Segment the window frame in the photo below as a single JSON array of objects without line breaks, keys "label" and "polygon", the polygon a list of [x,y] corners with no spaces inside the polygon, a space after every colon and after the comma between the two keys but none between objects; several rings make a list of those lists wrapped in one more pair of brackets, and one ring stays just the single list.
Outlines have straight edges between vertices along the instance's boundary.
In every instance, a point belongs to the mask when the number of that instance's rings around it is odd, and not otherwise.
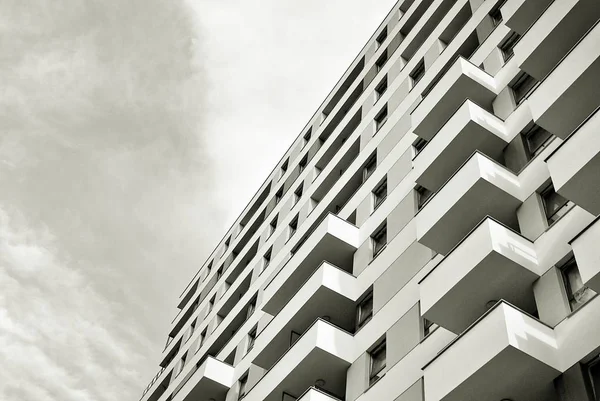
[{"label": "window frame", "polygon": [[[382,371],[383,372],[387,366],[387,348],[386,339],[383,339],[380,343],[375,346],[369,353],[370,360],[369,363],[369,386],[373,385],[383,377]],[[383,364],[374,370],[374,363],[377,359],[373,356],[378,356],[383,355]]]},{"label": "window frame", "polygon": [[387,123],[388,119],[388,110],[387,103],[376,115],[374,118],[375,124],[375,134],[379,132],[382,127]]},{"label": "window frame", "polygon": [[387,198],[388,194],[387,181],[387,175],[383,181],[378,184],[372,191],[373,197],[373,211],[377,210],[378,207],[383,203],[384,203]]},{"label": "window frame", "polygon": [[503,39],[499,44],[498,47],[502,55],[503,59],[505,63],[511,59],[514,55],[514,48],[521,38],[521,35],[516,32],[511,30],[510,34]]},{"label": "window frame", "polygon": [[[574,203],[556,192],[554,187],[552,183],[551,183],[540,192],[540,196],[548,226],[549,227],[556,223],[563,216],[574,206]],[[549,202],[547,198],[549,193],[553,193],[554,195],[563,199],[561,206],[557,208],[550,213],[549,210]]]},{"label": "window frame", "polygon": [[[571,312],[574,312],[579,309],[592,299],[597,293],[583,283],[577,263],[573,255],[564,263],[559,268],[562,277],[564,289],[567,296],[567,300]],[[581,282],[581,287],[574,291],[573,290],[572,283],[569,277],[571,277],[567,271],[573,269]],[[588,293],[591,297],[581,302],[576,299],[578,293],[581,294]]]},{"label": "window frame", "polygon": [[[381,254],[387,245],[387,222],[384,222],[382,226],[377,229],[371,236],[370,238],[372,242],[372,250],[373,248],[372,258],[374,259]],[[383,242],[379,241],[383,238]]]},{"label": "window frame", "polygon": [[409,75],[411,79],[413,89],[424,76],[425,74],[425,67],[424,58],[422,58]]},{"label": "window frame", "polygon": [[375,89],[375,102],[376,102],[384,95],[388,88],[388,82],[387,75],[385,75],[378,84]]},{"label": "window frame", "polygon": [[365,183],[370,176],[376,171],[377,165],[377,159],[376,154],[375,154],[370,157],[369,158],[363,167],[362,172],[362,182]]},{"label": "window frame", "polygon": [[388,36],[388,31],[387,26],[382,29],[382,30],[376,38],[376,47],[377,49],[380,48],[387,38]]},{"label": "window frame", "polygon": [[[372,319],[373,315],[373,291],[369,290],[362,298],[358,303],[356,307],[355,326],[355,331],[359,330],[363,327]],[[370,302],[371,307],[369,312],[363,313],[363,307]]]}]

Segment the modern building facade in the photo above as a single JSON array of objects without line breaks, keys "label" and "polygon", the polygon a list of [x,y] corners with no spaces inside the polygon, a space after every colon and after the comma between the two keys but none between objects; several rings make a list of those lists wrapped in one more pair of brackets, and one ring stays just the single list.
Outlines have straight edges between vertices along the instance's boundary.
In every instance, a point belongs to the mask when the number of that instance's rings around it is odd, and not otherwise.
[{"label": "modern building facade", "polygon": [[399,0],[181,296],[178,315],[173,320],[158,373],[143,393],[142,401],[335,401],[568,401],[600,400],[600,228],[600,36],[600,2],[596,0]]}]

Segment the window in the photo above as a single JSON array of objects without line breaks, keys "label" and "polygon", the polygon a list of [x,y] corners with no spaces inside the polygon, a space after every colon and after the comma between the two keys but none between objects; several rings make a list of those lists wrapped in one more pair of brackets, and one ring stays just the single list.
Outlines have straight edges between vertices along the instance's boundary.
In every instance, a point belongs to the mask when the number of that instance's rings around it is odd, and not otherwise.
[{"label": "window", "polygon": [[256,338],[257,331],[257,327],[255,326],[248,334],[248,341],[247,352],[248,352],[253,348]]},{"label": "window", "polygon": [[213,265],[213,260],[211,260],[207,266],[206,269],[206,274],[203,279],[203,281],[209,276]]},{"label": "window", "polygon": [[388,49],[384,50],[382,54],[376,62],[376,69],[378,73],[383,67],[386,63],[388,59],[388,55],[387,50]]},{"label": "window", "polygon": [[200,297],[198,297],[194,303],[192,309],[192,313],[197,310],[198,307],[200,303]]},{"label": "window", "polygon": [[303,191],[303,183],[301,183],[298,188],[294,191],[294,200],[293,204],[295,205],[300,199],[302,195]]},{"label": "window", "polygon": [[378,36],[377,35],[376,42],[376,47],[379,48],[383,43],[386,39],[388,34],[387,29],[387,27],[386,26]]},{"label": "window", "polygon": [[207,334],[207,328],[205,328],[202,332],[199,338],[198,343],[198,350],[203,343],[206,338]]},{"label": "window", "polygon": [[541,194],[542,199],[545,212],[547,220],[549,225],[551,225],[563,216],[567,211],[571,209],[574,204],[570,201],[560,195],[561,194],[556,193],[552,184],[550,184]]},{"label": "window", "polygon": [[376,154],[375,154],[368,160],[366,164],[363,168],[363,183],[369,178],[371,174],[375,171],[376,167]]},{"label": "window", "polygon": [[375,97],[376,97],[375,101],[379,100],[386,91],[388,87],[388,85],[387,76],[382,79],[382,80],[377,86],[375,89]]},{"label": "window", "polygon": [[375,132],[378,132],[383,126],[387,121],[388,117],[388,113],[387,106],[386,104],[381,110],[375,117]]},{"label": "window", "polygon": [[309,129],[305,135],[303,137],[303,145],[301,146],[305,147],[309,142],[311,138],[312,130],[310,127]]},{"label": "window", "polygon": [[508,61],[514,54],[514,48],[520,39],[521,36],[517,32],[512,32],[509,36],[504,39],[498,47],[499,47],[503,56],[504,61]]},{"label": "window", "polygon": [[553,135],[536,124],[532,124],[534,125],[526,131],[523,135],[524,135],[527,146],[528,155],[530,159],[534,158],[536,156],[544,149],[546,144],[553,138]]},{"label": "window", "polygon": [[424,327],[423,333],[423,337],[425,337],[432,333],[434,331],[440,326],[427,319],[423,319],[423,329]]},{"label": "window", "polygon": [[380,379],[383,375],[383,371],[386,366],[386,345],[385,340],[375,347],[370,353],[370,364],[369,385],[372,385]]},{"label": "window", "polygon": [[238,400],[243,398],[246,394],[247,389],[248,373],[247,371],[239,380],[239,385]]},{"label": "window", "polygon": [[370,292],[361,300],[357,306],[356,313],[356,331],[362,327],[372,318],[373,314],[373,295],[372,291],[368,291]]},{"label": "window", "polygon": [[297,214],[289,224],[288,239],[288,240],[294,235],[297,230],[298,220],[298,216]]},{"label": "window", "polygon": [[224,244],[224,245],[223,253],[224,255],[227,250],[230,244],[231,237],[232,236],[228,237]]},{"label": "window", "polygon": [[246,318],[247,319],[253,314],[256,308],[256,302],[257,302],[256,298],[253,298],[251,302],[249,303],[247,311]]},{"label": "window", "polygon": [[425,74],[425,70],[424,59],[422,59],[419,63],[415,68],[409,75],[412,80],[413,86],[414,87],[420,80],[424,75]]},{"label": "window", "polygon": [[413,144],[413,146],[415,150],[415,155],[418,155],[426,145],[428,142],[428,141],[422,138],[418,138]]},{"label": "window", "polygon": [[275,204],[278,204],[281,200],[283,196],[283,187],[282,187],[276,192],[275,197]]},{"label": "window", "polygon": [[216,279],[217,281],[222,277],[223,273],[223,266],[222,266],[217,270]]},{"label": "window", "polygon": [[207,315],[211,312],[214,306],[216,296],[213,296],[210,300],[208,304],[207,313]]},{"label": "window", "polygon": [[308,156],[307,154],[300,160],[299,165],[299,173],[303,173],[302,172],[305,168],[308,162]]},{"label": "window", "polygon": [[387,196],[387,179],[383,179],[385,180],[377,186],[373,191],[374,205],[374,210],[376,210],[385,200]]},{"label": "window", "polygon": [[277,225],[278,215],[276,215],[272,221],[271,221],[269,229],[269,237],[275,232]]},{"label": "window", "polygon": [[280,178],[284,176],[287,171],[289,162],[289,158],[282,163],[281,167],[281,171]]},{"label": "window", "polygon": [[587,369],[592,390],[594,396],[593,400],[600,400],[600,356],[596,356],[594,359],[587,364]]},{"label": "window", "polygon": [[526,73],[520,73],[512,87],[516,103],[519,104],[531,91],[535,87],[538,82],[537,80]]},{"label": "window", "polygon": [[503,19],[500,9],[500,7],[504,4],[499,4],[499,5],[495,7],[490,11],[489,15],[492,21],[494,27],[498,26],[501,23]]},{"label": "window", "polygon": [[418,185],[415,189],[417,193],[417,201],[418,209],[420,210],[431,196],[433,193],[429,190],[422,186]]},{"label": "window", "polygon": [[263,259],[263,265],[261,271],[261,272],[265,270],[268,266],[270,264],[272,253],[272,247],[264,254]]},{"label": "window", "polygon": [[596,295],[594,291],[584,285],[574,257],[572,258],[564,264],[561,268],[563,279],[568,300],[572,311],[576,310]]},{"label": "window", "polygon": [[376,231],[371,237],[373,249],[373,259],[380,254],[385,247],[387,243],[387,228],[385,224],[381,228]]}]

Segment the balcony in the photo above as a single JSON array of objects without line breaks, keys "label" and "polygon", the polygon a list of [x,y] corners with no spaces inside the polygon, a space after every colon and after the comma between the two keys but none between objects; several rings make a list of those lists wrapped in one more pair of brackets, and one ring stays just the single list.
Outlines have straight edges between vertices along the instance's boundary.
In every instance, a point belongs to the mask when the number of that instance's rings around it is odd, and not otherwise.
[{"label": "balcony", "polygon": [[505,302],[499,302],[495,307],[437,355],[424,369],[425,401],[463,401],[467,400],[488,401],[498,401],[503,399],[537,401],[549,401],[557,399],[552,380],[560,374],[557,353],[557,344],[553,330],[547,326]]},{"label": "balcony", "polygon": [[596,112],[583,124],[546,160],[556,190],[563,196],[595,215],[600,215],[600,195],[599,191],[600,185],[600,140],[600,113]]},{"label": "balcony", "polygon": [[298,397],[318,380],[322,380],[324,384],[320,386],[324,391],[341,399],[345,395],[346,373],[354,358],[353,336],[323,320],[319,319],[294,344],[250,391],[246,397],[247,401],[281,401],[283,392],[293,397]]},{"label": "balcony", "polygon": [[261,309],[272,315],[276,315],[300,288],[304,283],[325,260],[347,272],[352,272],[353,256],[359,245],[359,228],[332,214],[328,214],[325,218],[286,264],[267,285],[264,291],[264,303]]},{"label": "balcony", "polygon": [[339,401],[339,399],[315,387],[310,387],[297,401]]},{"label": "balcony", "polygon": [[501,9],[501,13],[505,22],[506,26],[510,28],[521,35],[525,33],[531,25],[544,11],[553,0],[538,0],[534,1],[528,0],[508,0]]},{"label": "balcony", "polygon": [[420,137],[429,141],[450,118],[464,101],[469,99],[487,109],[491,109],[491,104],[496,95],[493,77],[461,57],[452,66],[412,113],[412,120],[413,132]]},{"label": "balcony", "polygon": [[255,343],[255,348],[261,350],[254,359],[253,363],[266,369],[270,368],[291,347],[292,332],[298,336],[305,332],[319,316],[324,319],[347,331],[352,331],[354,322],[356,293],[355,288],[356,277],[325,262],[319,268],[285,306],[281,311],[258,336]]},{"label": "balcony", "polygon": [[581,277],[584,284],[595,291],[600,293],[600,249],[598,245],[600,242],[600,221],[597,217],[593,222],[576,237],[571,243]]},{"label": "balcony", "polygon": [[508,138],[505,133],[504,123],[495,116],[469,100],[467,100],[433,138],[415,159],[414,166],[417,177],[416,182],[433,192],[437,191],[464,162],[477,150],[498,161],[502,155],[502,151],[507,144]]},{"label": "balcony", "polygon": [[515,56],[520,63],[520,69],[539,80],[543,79],[552,69],[585,34],[596,22],[600,17],[600,8],[594,0],[564,0],[553,2],[515,47]]},{"label": "balcony", "polygon": [[504,167],[476,151],[461,168],[446,182],[444,186],[429,199],[415,217],[416,221],[417,237],[419,242],[443,255],[447,255],[483,218],[489,215],[504,224],[512,228],[517,228],[516,209],[521,203],[518,198],[519,188],[518,178]]},{"label": "balcony", "polygon": [[533,243],[494,220],[487,217],[446,257],[420,283],[421,312],[425,318],[457,334],[462,332],[487,311],[489,306],[502,298],[528,312],[534,312],[536,308],[532,287],[533,282],[543,273],[537,263],[536,251]]},{"label": "balcony", "polygon": [[173,399],[173,401],[208,401],[212,399],[216,401],[224,401],[228,391],[234,383],[234,367],[211,357],[208,357],[183,386]]},{"label": "balcony", "polygon": [[597,78],[600,74],[600,45],[600,25],[596,25],[572,50],[529,97],[529,105],[534,121],[543,128],[557,136],[564,139],[588,116],[600,105],[600,97],[597,95],[600,89],[600,82]]}]

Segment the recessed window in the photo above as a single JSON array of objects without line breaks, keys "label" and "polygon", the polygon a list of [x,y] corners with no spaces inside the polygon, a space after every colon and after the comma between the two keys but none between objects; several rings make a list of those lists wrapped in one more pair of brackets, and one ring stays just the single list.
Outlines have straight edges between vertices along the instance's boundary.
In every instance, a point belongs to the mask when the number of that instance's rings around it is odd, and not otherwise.
[{"label": "recessed window", "polygon": [[216,279],[217,281],[222,277],[223,273],[223,266],[221,266],[217,271],[216,275]]},{"label": "recessed window", "polygon": [[383,371],[386,366],[386,344],[385,340],[378,345],[369,353],[370,357],[370,366],[369,381],[369,385],[372,385],[380,379],[383,375]]},{"label": "recessed window", "polygon": [[283,196],[283,187],[281,187],[275,194],[275,204],[278,204],[281,200]]},{"label": "recessed window", "polygon": [[305,147],[309,142],[311,138],[312,130],[310,127],[306,134],[304,134],[303,139],[303,147]]},{"label": "recessed window", "polygon": [[210,274],[213,264],[213,260],[211,260],[207,266],[206,269],[206,273],[203,280],[205,280]]},{"label": "recessed window", "polygon": [[288,236],[288,240],[294,235],[297,230],[298,222],[298,216],[297,214],[289,224]]},{"label": "recessed window", "polygon": [[433,192],[422,186],[418,185],[414,188],[417,193],[417,201],[418,209],[420,210],[431,196]]},{"label": "recessed window", "polygon": [[574,258],[572,258],[564,264],[561,268],[563,279],[568,300],[572,311],[576,310],[589,301],[593,297],[597,294],[594,291],[584,285],[578,267]]},{"label": "recessed window", "polygon": [[263,259],[263,264],[261,272],[265,270],[269,265],[271,260],[272,252],[272,247],[264,254]]},{"label": "recessed window", "polygon": [[357,306],[356,313],[356,331],[362,327],[372,318],[373,314],[373,295],[372,291],[368,291],[370,292],[361,300]]},{"label": "recessed window", "polygon": [[303,158],[300,160],[299,165],[299,173],[303,173],[302,172],[305,168],[308,162],[308,154],[305,154]]},{"label": "recessed window", "polygon": [[377,86],[375,89],[375,93],[376,101],[380,99],[386,91],[388,87],[388,85],[387,76],[382,79],[382,80]]},{"label": "recessed window", "polygon": [[376,210],[385,200],[387,196],[387,179],[383,179],[385,180],[379,184],[373,191],[374,210]]},{"label": "recessed window", "polygon": [[294,191],[294,200],[293,204],[295,205],[300,199],[302,197],[303,191],[303,183],[301,183],[298,188]]},{"label": "recessed window", "polygon": [[568,200],[556,192],[552,184],[550,184],[547,188],[542,191],[541,196],[547,220],[549,225],[552,225],[554,223],[564,215],[574,206],[574,203]]},{"label": "recessed window", "polygon": [[269,237],[275,232],[277,225],[278,216],[277,214],[271,222],[269,228]]},{"label": "recessed window", "polygon": [[257,331],[257,327],[255,326],[248,334],[248,341],[247,352],[248,352],[253,348],[256,338]]},{"label": "recessed window", "polygon": [[377,48],[379,48],[383,43],[386,39],[388,35],[387,27],[385,27],[382,31],[377,37],[376,40]]},{"label": "recessed window", "polygon": [[521,37],[518,33],[514,32],[510,32],[512,33],[502,41],[498,47],[499,47],[502,53],[504,61],[508,61],[514,54],[514,48],[516,44],[517,44]]},{"label": "recessed window", "polygon": [[376,62],[376,67],[378,73],[384,66],[387,63],[388,59],[388,54],[387,50],[388,49],[384,50],[380,57],[378,58]]},{"label": "recessed window", "polygon": [[527,148],[529,157],[531,159],[538,155],[544,149],[546,144],[554,137],[551,133],[545,130],[536,124],[534,124],[527,131],[523,133],[525,140],[527,144]]},{"label": "recessed window", "polygon": [[499,5],[495,7],[490,11],[489,15],[492,21],[494,27],[498,26],[502,21],[503,19],[500,9],[500,8],[502,4],[499,4]]},{"label": "recessed window", "polygon": [[215,297],[217,296],[213,296],[210,300],[208,304],[207,311],[207,315],[211,312],[214,306],[215,300],[216,300]]},{"label": "recessed window", "polygon": [[289,162],[289,158],[282,163],[280,170],[281,170],[280,178],[284,176],[287,171]]},{"label": "recessed window", "polygon": [[207,334],[207,328],[205,328],[200,335],[198,341],[198,350],[204,342],[206,338]]},{"label": "recessed window", "polygon": [[511,87],[514,93],[515,101],[517,104],[521,103],[537,84],[538,82],[536,79],[524,72],[521,72]]},{"label": "recessed window", "polygon": [[419,137],[413,144],[413,146],[415,150],[415,155],[418,155],[426,145],[428,142],[428,141],[424,139]]},{"label": "recessed window", "polygon": [[253,314],[256,309],[256,305],[257,299],[255,298],[254,297],[250,303],[249,303],[246,315],[246,319],[247,319]]},{"label": "recessed window", "polygon": [[413,87],[419,82],[424,75],[425,73],[425,68],[424,59],[421,59],[421,60],[418,64],[409,75],[412,81],[413,85]]},{"label": "recessed window", "polygon": [[228,237],[224,244],[223,253],[224,254],[227,250],[230,244],[231,237],[232,236]]},{"label": "recessed window", "polygon": [[363,168],[363,183],[366,181],[375,170],[377,164],[376,155],[373,155],[367,162]]},{"label": "recessed window", "polygon": [[425,337],[427,336],[437,329],[440,326],[427,319],[423,319],[423,337]]},{"label": "recessed window", "polygon": [[384,126],[388,119],[388,112],[387,105],[382,108],[382,109],[375,117],[375,131],[377,132]]},{"label": "recessed window", "polygon": [[239,380],[239,385],[238,400],[243,398],[246,394],[247,389],[248,373],[246,372]]},{"label": "recessed window", "polygon": [[387,228],[385,224],[375,232],[371,237],[373,249],[373,259],[380,254],[385,247],[387,243]]}]

